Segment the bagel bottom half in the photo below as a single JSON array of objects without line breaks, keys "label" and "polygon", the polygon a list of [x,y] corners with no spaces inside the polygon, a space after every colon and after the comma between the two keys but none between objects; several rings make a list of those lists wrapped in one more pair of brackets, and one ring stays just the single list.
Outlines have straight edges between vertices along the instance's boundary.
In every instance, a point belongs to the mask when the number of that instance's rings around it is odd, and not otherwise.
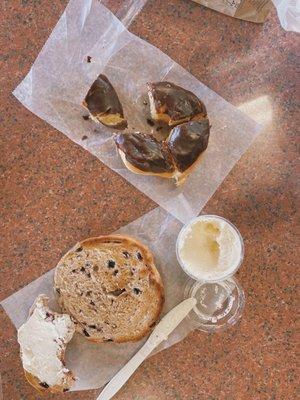
[{"label": "bagel bottom half", "polygon": [[155,265],[153,257],[149,249],[139,241],[129,236],[121,235],[109,235],[86,239],[78,243],[61,259],[56,268],[54,279],[55,289],[58,296],[58,300],[64,312],[68,313],[75,324],[75,330],[91,342],[113,342],[118,343],[138,340],[150,332],[158,320],[164,301],[164,289],[160,275]]},{"label": "bagel bottom half", "polygon": [[[42,394],[46,392],[50,392],[55,394],[62,393],[69,391],[69,388],[64,388],[63,386],[57,385],[46,388],[46,387],[41,386],[41,383],[38,378],[33,375],[27,371],[25,369],[24,371],[25,377],[29,384],[35,388],[40,394]],[[73,380],[74,379],[70,379],[72,383]]]}]

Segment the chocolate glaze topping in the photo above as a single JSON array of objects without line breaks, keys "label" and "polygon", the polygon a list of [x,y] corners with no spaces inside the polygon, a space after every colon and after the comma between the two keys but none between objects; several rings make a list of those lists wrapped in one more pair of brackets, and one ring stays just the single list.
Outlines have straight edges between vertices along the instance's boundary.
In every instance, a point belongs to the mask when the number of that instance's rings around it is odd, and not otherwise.
[{"label": "chocolate glaze topping", "polygon": [[165,114],[172,120],[168,123],[172,125],[178,121],[182,122],[190,120],[198,115],[206,116],[207,112],[204,104],[200,101],[196,95],[189,91],[172,83],[164,81],[165,82],[148,83],[148,93],[152,95],[154,102],[154,107],[158,115],[159,114]]},{"label": "chocolate glaze topping", "polygon": [[[123,108],[116,92],[112,85],[105,75],[100,74],[94,82],[88,92],[85,98],[84,102],[89,111],[93,116],[97,116],[107,114],[113,115],[118,113],[123,119],[124,117]],[[128,125],[125,119],[121,127],[118,124],[118,128],[124,128]]]},{"label": "chocolate glaze topping", "polygon": [[207,148],[210,130],[209,121],[206,117],[205,119],[198,121],[191,121],[177,126],[173,128],[167,140],[168,147],[170,151],[178,171],[183,172],[191,166],[198,158],[201,153]]},{"label": "chocolate glaze topping", "polygon": [[143,171],[156,173],[173,172],[174,168],[171,158],[165,143],[157,141],[154,137],[146,134],[139,133],[125,134],[122,133],[115,135],[114,140],[117,146],[124,154],[127,161],[137,168]]}]

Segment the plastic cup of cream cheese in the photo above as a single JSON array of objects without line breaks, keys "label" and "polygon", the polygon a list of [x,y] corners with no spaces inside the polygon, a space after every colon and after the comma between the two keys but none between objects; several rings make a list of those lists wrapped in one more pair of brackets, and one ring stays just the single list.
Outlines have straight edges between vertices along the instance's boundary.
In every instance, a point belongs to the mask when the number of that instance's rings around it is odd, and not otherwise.
[{"label": "plastic cup of cream cheese", "polygon": [[182,268],[189,276],[195,280],[200,281],[214,282],[226,279],[234,274],[242,263],[244,252],[243,240],[237,228],[230,222],[224,218],[214,215],[203,215],[193,219],[183,227],[178,236],[176,246],[177,258]]},{"label": "plastic cup of cream cheese", "polygon": [[245,300],[243,289],[233,275],[242,263],[244,252],[243,240],[237,228],[226,219],[215,215],[202,215],[194,219],[182,228],[177,238],[176,251],[178,260],[182,268],[190,277],[186,284],[184,294],[185,298],[194,297],[197,301],[192,313],[188,316],[198,329],[209,332],[213,332],[223,330],[236,323],[241,316],[244,308]]}]

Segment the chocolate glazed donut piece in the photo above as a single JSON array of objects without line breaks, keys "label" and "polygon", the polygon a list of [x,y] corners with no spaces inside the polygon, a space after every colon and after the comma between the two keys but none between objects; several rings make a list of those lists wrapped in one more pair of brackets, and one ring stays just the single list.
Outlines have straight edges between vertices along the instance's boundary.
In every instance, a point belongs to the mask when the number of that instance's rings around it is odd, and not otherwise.
[{"label": "chocolate glazed donut piece", "polygon": [[88,92],[82,104],[87,108],[90,113],[92,118],[97,122],[100,122],[106,126],[113,128],[120,129],[125,129],[127,126],[127,122],[124,116],[123,109],[117,94],[115,90],[105,75],[100,74],[94,82]]},{"label": "chocolate glazed donut piece", "polygon": [[118,149],[123,153],[127,161],[133,166],[144,172],[157,173],[171,173],[175,170],[166,145],[164,142],[159,142],[153,137],[149,135],[140,133],[125,134],[121,133],[115,136],[114,140]]},{"label": "chocolate glazed donut piece", "polygon": [[210,130],[209,120],[206,118],[199,121],[191,121],[177,126],[173,128],[167,140],[167,144],[177,169],[181,172],[185,171],[195,163],[202,152],[207,148]]},{"label": "chocolate glazed donut piece", "polygon": [[148,83],[148,93],[150,104],[150,108],[152,119],[164,122],[171,126],[173,126],[194,119],[198,119],[207,115],[205,106],[195,94],[181,87],[169,82],[159,82],[155,83]]}]

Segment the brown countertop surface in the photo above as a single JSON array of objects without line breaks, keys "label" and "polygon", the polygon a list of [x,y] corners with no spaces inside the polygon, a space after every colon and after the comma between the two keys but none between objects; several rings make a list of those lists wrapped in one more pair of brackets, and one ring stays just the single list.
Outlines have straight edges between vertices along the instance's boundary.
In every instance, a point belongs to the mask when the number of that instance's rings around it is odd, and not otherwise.
[{"label": "brown countertop surface", "polygon": [[[256,105],[255,118],[266,122],[266,128],[238,163],[204,209],[206,213],[220,214],[237,225],[245,239],[246,255],[238,277],[246,292],[246,307],[241,321],[235,327],[221,334],[210,335],[199,332],[192,333],[182,342],[146,361],[115,398],[121,400],[249,400],[296,400],[297,373],[295,352],[296,292],[297,227],[296,136],[299,123],[297,104],[296,78],[298,35],[282,31],[274,9],[263,26],[233,19],[186,0],[149,1],[144,12],[132,26],[132,31],[160,48],[212,89],[236,106],[248,103],[246,110]],[[155,204],[124,180],[66,137],[28,111],[10,93],[27,73],[66,5],[67,0],[3,0],[0,25],[1,101],[0,119],[1,123],[1,202],[0,301],[55,266],[61,255],[78,240],[90,236],[112,232],[154,208]],[[4,400],[34,400],[42,397],[24,380],[14,326],[1,308],[1,379]],[[98,390],[54,396],[45,394],[44,399],[95,399]]]}]

